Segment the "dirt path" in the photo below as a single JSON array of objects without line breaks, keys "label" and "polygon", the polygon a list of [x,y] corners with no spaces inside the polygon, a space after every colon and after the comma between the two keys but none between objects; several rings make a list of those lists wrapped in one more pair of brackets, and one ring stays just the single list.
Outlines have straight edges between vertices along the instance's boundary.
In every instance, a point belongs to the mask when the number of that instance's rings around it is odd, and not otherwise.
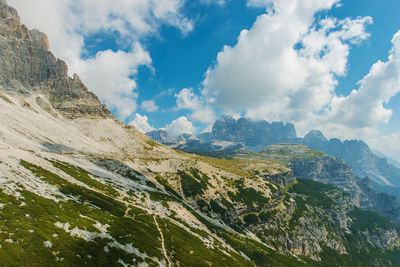
[{"label": "dirt path", "polygon": [[154,221],[157,228],[159,232],[161,239],[162,251],[165,258],[167,262],[167,266],[170,267],[172,267],[172,264],[167,252],[166,248],[165,247],[165,242],[163,234],[161,228],[160,228],[156,218],[157,217],[153,216]]}]

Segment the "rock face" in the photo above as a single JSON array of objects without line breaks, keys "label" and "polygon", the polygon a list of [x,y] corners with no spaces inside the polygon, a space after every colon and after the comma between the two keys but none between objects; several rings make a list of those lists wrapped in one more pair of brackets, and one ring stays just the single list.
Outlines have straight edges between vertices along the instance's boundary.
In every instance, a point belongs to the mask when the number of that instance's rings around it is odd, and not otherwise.
[{"label": "rock face", "polygon": [[369,178],[365,178],[357,181],[358,186],[361,188],[364,195],[363,199],[368,201],[364,201],[363,206],[367,209],[371,209],[379,211],[382,214],[394,221],[400,223],[400,201],[396,197],[383,193],[377,192],[374,188],[374,184]]},{"label": "rock face", "polygon": [[272,145],[261,152],[260,157],[274,159],[280,161],[288,165],[293,172],[294,176],[300,179],[311,180],[326,184],[333,185],[347,193],[350,197],[351,205],[364,209],[377,212],[395,222],[400,224],[400,203],[395,197],[382,193],[377,192],[373,187],[374,185],[373,181],[368,178],[361,179],[357,178],[348,164],[342,160],[316,151],[313,151],[306,147],[299,145]]},{"label": "rock face", "polygon": [[322,151],[330,155],[343,159],[351,166],[354,173],[359,177],[368,177],[375,182],[375,189],[377,189],[389,193],[394,194],[400,197],[400,169],[399,169],[392,165],[384,158],[379,157],[375,155],[365,142],[358,140],[342,141],[338,139],[327,140],[326,138],[321,138],[322,133],[316,136],[314,131],[310,133],[306,135],[304,139],[297,139],[296,142],[306,145],[316,150]]},{"label": "rock face", "polygon": [[76,74],[72,79],[68,75],[68,69],[65,63],[57,58],[50,52],[48,41],[46,35],[36,30],[28,30],[21,22],[16,10],[8,6],[4,1],[0,3],[0,83],[3,89],[9,92],[19,94],[42,93],[48,95],[53,107],[66,117],[73,118],[84,116],[99,117],[106,117],[110,116],[110,112],[102,105],[97,97],[87,89]]},{"label": "rock face", "polygon": [[145,134],[147,135],[147,136],[157,142],[164,144],[170,142],[171,142],[171,138],[167,132],[163,130],[153,130],[155,131],[151,131]]},{"label": "rock face", "polygon": [[321,131],[317,130],[313,130],[311,131],[305,135],[304,140],[306,140],[310,142],[321,141],[323,142],[328,140]]},{"label": "rock face", "polygon": [[212,139],[217,140],[229,141],[238,143],[242,143],[247,146],[257,150],[271,144],[285,142],[296,137],[296,131],[294,125],[290,123],[274,122],[270,124],[266,121],[254,121],[243,118],[236,120],[233,117],[225,115],[216,121],[211,132]]}]

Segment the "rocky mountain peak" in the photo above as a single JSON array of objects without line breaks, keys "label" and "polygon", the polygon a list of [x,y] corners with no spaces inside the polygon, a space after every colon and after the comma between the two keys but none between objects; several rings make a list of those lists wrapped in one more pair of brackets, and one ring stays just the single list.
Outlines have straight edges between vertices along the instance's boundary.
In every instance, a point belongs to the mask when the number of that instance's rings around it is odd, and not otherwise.
[{"label": "rocky mountain peak", "polygon": [[217,122],[236,122],[236,119],[234,118],[230,115],[224,114],[225,115],[219,116],[221,117],[217,119]]},{"label": "rocky mountain peak", "polygon": [[312,130],[306,134],[304,138],[305,140],[316,141],[328,141],[328,140],[321,131],[317,130]]},{"label": "rocky mountain peak", "polygon": [[49,44],[47,36],[38,30],[29,30],[26,26],[22,24],[16,10],[7,5],[5,1],[0,1],[0,60],[2,63],[0,67],[0,79],[1,89],[13,94],[31,94],[36,92],[47,95],[53,107],[66,117],[71,118],[75,118],[84,116],[89,117],[109,117],[110,113],[95,95],[89,91],[77,75],[72,78],[68,76],[68,66],[61,60],[56,58],[49,49]]},{"label": "rocky mountain peak", "polygon": [[215,136],[216,138],[220,138],[222,139],[228,136],[232,132],[235,130],[235,125],[236,127],[237,122],[234,118],[228,115],[224,115],[218,119],[214,124],[212,128],[212,132]]},{"label": "rocky mountain peak", "polygon": [[155,141],[159,142],[160,143],[168,142],[170,139],[170,137],[167,131],[160,129],[158,130],[154,130],[146,133],[146,135]]},{"label": "rocky mountain peak", "polygon": [[237,120],[230,116],[225,115],[216,121],[212,129],[212,135],[211,139],[242,143],[250,147],[260,147],[254,149],[259,150],[270,144],[289,141],[297,136],[294,125],[290,123],[276,122],[270,123],[264,120],[255,121],[245,118],[241,118]]}]

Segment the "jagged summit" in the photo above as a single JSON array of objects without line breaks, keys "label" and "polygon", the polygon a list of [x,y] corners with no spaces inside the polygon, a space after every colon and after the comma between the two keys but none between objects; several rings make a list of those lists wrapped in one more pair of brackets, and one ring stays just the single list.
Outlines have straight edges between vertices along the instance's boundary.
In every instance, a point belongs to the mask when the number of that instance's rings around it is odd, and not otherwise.
[{"label": "jagged summit", "polygon": [[224,114],[222,115],[216,120],[221,122],[225,121],[226,122],[231,122],[236,121],[234,122],[238,121],[232,116],[227,114]]},{"label": "jagged summit", "polygon": [[304,137],[305,140],[318,141],[328,141],[328,140],[321,131],[317,130],[311,130],[311,131],[307,133]]},{"label": "jagged summit", "polygon": [[264,120],[255,121],[245,118],[240,118],[236,121],[232,116],[224,115],[216,121],[212,129],[212,139],[219,140],[244,143],[246,145],[250,147],[260,146],[264,147],[274,143],[285,142],[291,139],[296,138],[297,134],[294,125],[290,123],[276,122],[270,123]]},{"label": "jagged summit", "polygon": [[22,24],[16,10],[2,1],[0,4],[0,78],[1,90],[14,94],[31,94],[38,93],[47,95],[53,107],[66,117],[71,118],[75,118],[84,116],[95,117],[107,117],[111,115],[107,109],[94,94],[89,91],[76,74],[73,78],[68,76],[68,66],[61,60],[56,58],[50,51],[47,36],[43,33],[37,30],[29,30],[26,26]]}]

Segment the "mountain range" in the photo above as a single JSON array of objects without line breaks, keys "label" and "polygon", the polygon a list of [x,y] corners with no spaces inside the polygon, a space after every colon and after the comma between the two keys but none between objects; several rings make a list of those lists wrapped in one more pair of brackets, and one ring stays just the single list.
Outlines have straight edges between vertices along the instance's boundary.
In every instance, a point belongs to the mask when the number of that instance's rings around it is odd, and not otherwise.
[{"label": "mountain range", "polygon": [[[70,78],[66,64],[51,53],[46,36],[37,30],[30,30],[22,24],[16,10],[0,0],[0,136],[0,266],[314,266],[400,266],[400,230],[399,221],[400,207],[397,200],[374,189],[370,179],[359,180],[345,161],[300,144],[274,144],[296,139],[293,125],[260,122],[250,136],[225,130],[233,121],[226,117],[223,123],[214,130],[218,140],[214,140],[213,133],[203,135],[203,140],[189,135],[171,139],[171,145],[183,145],[193,142],[210,144],[211,149],[219,144],[221,152],[231,147],[230,158],[212,157],[182,152],[154,141],[133,128],[117,120],[101,102],[83,83],[77,74]],[[264,130],[262,140],[269,146],[264,148],[257,141],[258,129]],[[166,133],[152,133],[153,138],[163,141]],[[243,120],[239,127],[250,127]],[[229,141],[220,140],[227,133]],[[246,141],[237,145],[244,136]],[[258,149],[249,153],[249,148]]]},{"label": "mountain range", "polygon": [[231,157],[237,155],[259,152],[271,145],[288,143],[289,144],[302,144],[315,150],[320,151],[343,160],[350,165],[354,174],[360,178],[370,178],[373,182],[373,187],[379,191],[395,195],[400,197],[400,169],[396,162],[387,158],[381,154],[379,156],[370,149],[366,143],[360,140],[350,140],[342,141],[337,138],[328,140],[321,131],[313,130],[308,133],[302,138],[298,137],[294,125],[290,123],[277,122],[269,123],[263,120],[259,121],[254,121],[243,118],[235,119],[230,116],[224,115],[214,123],[211,132],[201,134],[197,136],[181,136],[174,138],[170,137],[166,131],[158,130],[147,133],[147,135],[157,141],[183,151],[191,153],[224,157]]}]

